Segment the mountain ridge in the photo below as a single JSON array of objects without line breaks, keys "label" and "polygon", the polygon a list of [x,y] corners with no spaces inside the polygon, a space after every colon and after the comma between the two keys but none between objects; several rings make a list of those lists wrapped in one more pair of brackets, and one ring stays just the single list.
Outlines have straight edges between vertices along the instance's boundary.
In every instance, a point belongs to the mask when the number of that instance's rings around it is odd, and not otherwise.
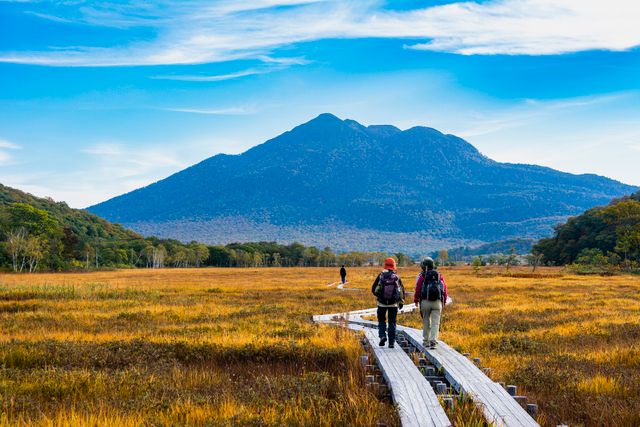
[{"label": "mountain ridge", "polygon": [[[324,113],[238,155],[215,155],[160,181],[89,208],[92,212],[146,233],[157,223],[163,237],[167,231],[161,224],[181,222],[214,222],[222,218],[244,218],[256,224],[300,228],[342,224],[345,230],[360,230],[405,233],[428,233],[438,238],[484,242],[522,236],[538,238],[551,233],[553,225],[588,208],[634,191],[634,187],[592,174],[575,175],[536,165],[495,162],[463,139],[425,126],[417,126],[404,130],[388,125],[363,125],[353,120],[342,120],[332,114]],[[202,236],[202,227],[197,227],[200,231],[191,235],[166,235],[174,238],[203,240],[210,243],[224,243],[224,230],[216,230],[211,236]],[[337,246],[333,237],[325,242],[313,241],[302,243]],[[393,249],[378,247],[346,249]],[[253,240],[250,230],[245,240]],[[186,228],[179,234],[189,234]]]}]

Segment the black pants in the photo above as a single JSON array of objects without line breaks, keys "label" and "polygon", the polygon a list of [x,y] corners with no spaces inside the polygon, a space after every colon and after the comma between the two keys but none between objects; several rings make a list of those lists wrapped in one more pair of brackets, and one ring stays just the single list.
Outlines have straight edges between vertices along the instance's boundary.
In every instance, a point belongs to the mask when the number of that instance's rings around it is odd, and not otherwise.
[{"label": "black pants", "polygon": [[396,321],[397,317],[398,309],[397,307],[378,307],[377,311],[379,338],[387,337],[387,331],[386,318],[388,312],[388,339],[390,344],[395,342],[396,328]]}]

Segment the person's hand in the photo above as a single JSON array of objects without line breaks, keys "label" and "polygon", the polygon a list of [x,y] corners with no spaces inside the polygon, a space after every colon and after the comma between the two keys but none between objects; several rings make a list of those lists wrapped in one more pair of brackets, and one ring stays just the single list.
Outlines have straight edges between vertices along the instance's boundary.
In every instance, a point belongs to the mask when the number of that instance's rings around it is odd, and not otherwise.
[{"label": "person's hand", "polygon": [[400,302],[398,308],[399,306],[399,310],[402,310],[403,306],[402,302],[401,304]]}]

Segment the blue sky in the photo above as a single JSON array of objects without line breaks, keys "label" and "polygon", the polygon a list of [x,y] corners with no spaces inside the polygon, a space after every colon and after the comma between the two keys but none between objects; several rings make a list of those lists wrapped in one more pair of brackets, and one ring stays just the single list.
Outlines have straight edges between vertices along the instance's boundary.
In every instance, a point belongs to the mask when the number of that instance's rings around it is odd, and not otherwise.
[{"label": "blue sky", "polygon": [[150,183],[217,153],[239,153],[325,111],[368,124],[388,123],[404,128],[422,124],[464,137],[485,154],[499,161],[540,164],[575,173],[596,173],[640,186],[640,3],[630,0],[510,0],[471,2],[438,1],[320,0],[161,1],[96,2],[86,1],[0,1],[0,183],[84,207]]}]

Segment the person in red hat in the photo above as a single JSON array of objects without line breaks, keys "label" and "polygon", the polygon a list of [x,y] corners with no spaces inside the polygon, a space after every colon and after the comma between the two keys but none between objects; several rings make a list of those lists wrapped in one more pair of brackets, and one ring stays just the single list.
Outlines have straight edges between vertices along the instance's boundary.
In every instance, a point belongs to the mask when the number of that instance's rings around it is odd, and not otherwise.
[{"label": "person in red hat", "polygon": [[[402,281],[397,274],[396,261],[392,258],[387,258],[384,262],[384,270],[378,275],[371,288],[372,292],[377,297],[377,304],[378,332],[380,340],[379,345],[384,346],[389,340],[389,348],[394,348],[396,329],[396,322],[398,310],[403,308],[405,293]],[[388,324],[388,336],[387,333],[387,322]]]}]

